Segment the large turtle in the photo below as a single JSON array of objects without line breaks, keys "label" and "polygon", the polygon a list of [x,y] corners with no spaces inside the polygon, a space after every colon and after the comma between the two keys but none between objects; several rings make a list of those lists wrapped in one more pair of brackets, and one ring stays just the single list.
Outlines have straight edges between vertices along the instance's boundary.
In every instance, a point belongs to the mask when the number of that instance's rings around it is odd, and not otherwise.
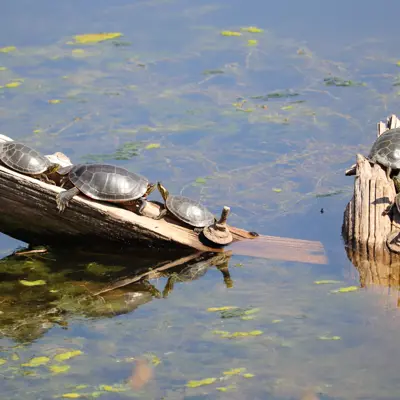
[{"label": "large turtle", "polygon": [[215,221],[215,217],[208,209],[198,202],[186,197],[177,195],[170,195],[167,189],[158,181],[157,187],[160,192],[165,204],[165,207],[155,219],[161,219],[169,212],[180,220],[193,227],[195,232],[199,233],[206,226],[210,225]]},{"label": "large turtle", "polygon": [[33,177],[53,183],[48,177],[47,175],[57,170],[60,166],[60,164],[51,162],[49,159],[30,147],[22,143],[10,140],[11,141],[5,141],[1,137],[0,144],[0,162],[6,166],[20,173],[32,176]]},{"label": "large turtle", "polygon": [[85,195],[93,199],[115,203],[134,204],[139,204],[138,213],[141,214],[146,204],[146,198],[155,188],[155,184],[150,184],[146,178],[142,176],[129,171],[124,168],[107,164],[79,164],[61,168],[57,172],[63,176],[61,186],[68,182],[74,186],[70,189],[59,193],[56,197],[56,201],[59,212],[63,212],[72,198],[81,192]]},{"label": "large turtle", "polygon": [[400,128],[396,128],[387,131],[379,136],[376,140],[371,148],[368,158],[372,163],[377,163],[386,168],[386,174],[389,179],[392,170],[400,170]]},{"label": "large turtle", "polygon": [[372,147],[368,156],[370,162],[377,163],[386,168],[386,173],[388,180],[393,170],[395,171],[392,178],[398,194],[396,195],[394,203],[399,211],[400,213],[400,128],[394,128],[386,131],[377,138]]}]

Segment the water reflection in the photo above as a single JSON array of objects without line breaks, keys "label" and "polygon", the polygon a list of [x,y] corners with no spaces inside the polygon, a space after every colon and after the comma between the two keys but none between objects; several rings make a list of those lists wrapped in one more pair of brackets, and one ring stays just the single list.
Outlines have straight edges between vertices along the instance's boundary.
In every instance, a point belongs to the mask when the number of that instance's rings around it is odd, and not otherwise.
[{"label": "water reflection", "polygon": [[[31,249],[16,252],[0,261],[0,298],[1,308],[0,317],[1,335],[22,342],[29,342],[39,338],[56,324],[68,330],[68,322],[71,318],[79,316],[86,318],[105,318],[133,312],[139,307],[155,299],[166,298],[172,294],[175,284],[196,280],[205,275],[210,267],[218,268],[227,287],[232,287],[233,283],[228,270],[229,253],[197,253],[182,257],[171,258],[171,254],[141,252],[118,254],[91,253],[80,251],[54,251]],[[153,282],[157,282],[160,278],[168,279],[161,293]]]}]

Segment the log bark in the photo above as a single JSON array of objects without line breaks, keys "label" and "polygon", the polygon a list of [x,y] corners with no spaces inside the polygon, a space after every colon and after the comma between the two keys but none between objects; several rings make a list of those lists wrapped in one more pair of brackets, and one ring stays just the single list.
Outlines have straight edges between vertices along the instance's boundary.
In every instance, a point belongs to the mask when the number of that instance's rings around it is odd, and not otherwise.
[{"label": "log bark", "polygon": [[202,243],[197,235],[178,221],[168,217],[161,220],[155,220],[147,216],[159,214],[159,205],[150,201],[146,207],[144,216],[112,204],[92,200],[81,195],[75,196],[65,211],[60,214],[56,207],[55,196],[64,189],[15,172],[0,165],[0,230],[12,237],[34,245],[45,244],[55,246],[77,245],[91,247],[130,248],[175,249],[183,251],[204,251],[219,252],[230,251],[234,254],[320,264],[327,264],[327,259],[322,244],[318,242],[261,235],[255,238],[250,232],[239,228],[228,226],[233,236],[232,244],[224,248],[213,248]]}]

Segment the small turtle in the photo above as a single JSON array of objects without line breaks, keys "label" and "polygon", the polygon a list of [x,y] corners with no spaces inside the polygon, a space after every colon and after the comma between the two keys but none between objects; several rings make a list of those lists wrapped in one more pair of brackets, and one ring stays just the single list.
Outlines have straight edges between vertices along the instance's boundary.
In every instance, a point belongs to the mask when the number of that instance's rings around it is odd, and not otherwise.
[{"label": "small turtle", "polygon": [[50,182],[54,184],[54,182],[49,179],[47,175],[57,170],[60,166],[60,164],[51,162],[49,159],[30,147],[19,142],[14,141],[0,141],[0,161],[6,166],[20,173],[32,176],[33,177]]},{"label": "small turtle", "polygon": [[[368,158],[371,162],[380,164],[381,166],[386,167],[386,175],[389,180],[392,170],[396,171],[392,179],[394,183],[397,193],[395,200],[392,206],[395,204],[400,213],[400,139],[400,128],[395,128],[387,131],[379,136],[374,143],[370,151]],[[391,206],[388,211],[393,208]]]},{"label": "small turtle", "polygon": [[157,217],[153,218],[157,220],[161,219],[166,215],[168,211],[180,220],[193,227],[195,232],[199,233],[204,227],[214,223],[215,219],[214,215],[201,204],[187,197],[176,195],[170,195],[167,189],[158,181],[157,187],[160,192],[165,204],[165,208],[160,213]]},{"label": "small turtle", "polygon": [[396,128],[387,131],[378,137],[374,143],[367,158],[373,163],[377,163],[386,168],[386,174],[389,180],[392,170],[400,170],[400,128]]},{"label": "small turtle", "polygon": [[129,171],[124,168],[107,164],[79,164],[61,168],[57,172],[63,176],[61,186],[68,182],[74,186],[70,189],[59,193],[56,197],[56,201],[59,212],[63,212],[72,198],[81,192],[85,195],[95,200],[105,201],[114,203],[135,204],[139,204],[138,213],[141,214],[146,204],[146,198],[155,188],[155,184],[150,184],[146,178]]}]

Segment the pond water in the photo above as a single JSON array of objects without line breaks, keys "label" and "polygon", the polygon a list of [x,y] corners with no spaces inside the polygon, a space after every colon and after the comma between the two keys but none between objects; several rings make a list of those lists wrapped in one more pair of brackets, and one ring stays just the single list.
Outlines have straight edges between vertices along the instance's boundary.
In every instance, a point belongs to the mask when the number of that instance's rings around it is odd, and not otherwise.
[{"label": "pond water", "polygon": [[[353,178],[344,176],[344,170],[354,162],[356,152],[366,153],[375,138],[376,123],[399,110],[397,28],[398,2],[342,1],[326,4],[315,0],[270,2],[263,1],[193,2],[181,0],[56,2],[16,0],[5,5],[0,16],[0,132],[29,144],[45,154],[63,150],[74,162],[108,161],[163,182],[170,191],[199,199],[217,215],[224,204],[231,206],[230,224],[265,234],[323,242],[329,261],[328,265],[307,264],[239,256],[195,259],[166,272],[93,296],[111,284],[173,258],[161,260],[153,254],[102,254],[53,252],[16,256],[11,253],[25,244],[2,234],[0,241],[0,385],[3,399],[103,398],[190,399],[397,399],[400,387],[397,372],[400,356],[398,295],[397,287],[384,282],[374,286],[366,284],[364,272],[356,269],[348,259],[341,238],[342,213],[352,194]],[[121,33],[114,38],[97,43],[81,43],[74,36],[100,32]],[[142,385],[137,384],[137,360],[143,360]],[[337,292],[355,286],[358,290]]]}]

